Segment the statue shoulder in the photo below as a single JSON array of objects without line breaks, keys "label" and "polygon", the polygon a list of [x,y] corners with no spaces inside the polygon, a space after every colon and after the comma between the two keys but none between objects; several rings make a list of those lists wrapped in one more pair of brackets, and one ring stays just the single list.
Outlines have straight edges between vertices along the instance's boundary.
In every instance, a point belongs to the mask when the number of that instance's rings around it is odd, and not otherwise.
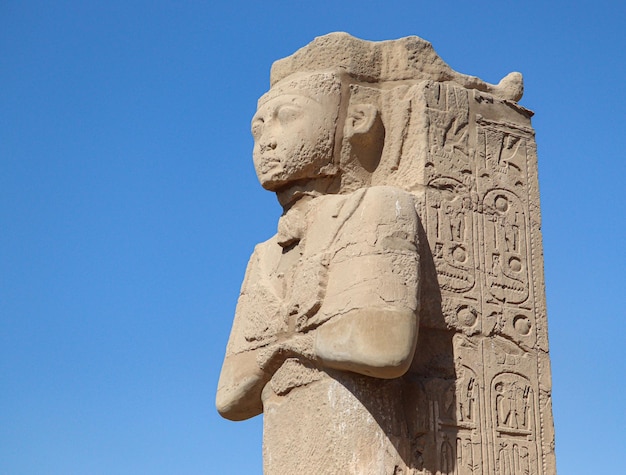
[{"label": "statue shoulder", "polygon": [[389,186],[372,186],[353,193],[348,199],[356,204],[354,215],[358,221],[369,226],[378,226],[381,224],[388,224],[394,227],[399,226],[416,227],[418,218],[415,197],[410,193],[400,188]]},{"label": "statue shoulder", "polygon": [[414,209],[415,207],[415,197],[410,193],[400,188],[392,186],[383,185],[379,186],[375,186],[364,189],[363,199],[365,203],[386,210],[391,204],[393,208],[397,204],[400,206],[409,206]]},{"label": "statue shoulder", "polygon": [[400,206],[400,212],[405,211],[411,213],[415,210],[415,199],[414,195],[398,187],[383,185],[359,189],[347,194],[338,194],[326,195],[316,198],[317,208],[325,210],[326,214],[330,214],[334,216],[353,214],[357,208],[366,208],[376,213],[388,214],[389,210]]}]

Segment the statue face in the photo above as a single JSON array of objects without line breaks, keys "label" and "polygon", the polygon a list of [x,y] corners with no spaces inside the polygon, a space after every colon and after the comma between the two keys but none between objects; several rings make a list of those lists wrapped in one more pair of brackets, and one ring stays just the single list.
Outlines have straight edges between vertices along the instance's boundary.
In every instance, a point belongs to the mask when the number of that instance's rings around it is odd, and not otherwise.
[{"label": "statue face", "polygon": [[323,168],[332,163],[335,137],[337,112],[339,104],[339,95],[318,95],[316,99],[294,92],[284,91],[284,93],[270,98],[260,106],[252,120],[252,132],[255,143],[253,153],[253,158],[257,175],[263,187],[275,192],[296,181],[316,178],[325,174]]}]

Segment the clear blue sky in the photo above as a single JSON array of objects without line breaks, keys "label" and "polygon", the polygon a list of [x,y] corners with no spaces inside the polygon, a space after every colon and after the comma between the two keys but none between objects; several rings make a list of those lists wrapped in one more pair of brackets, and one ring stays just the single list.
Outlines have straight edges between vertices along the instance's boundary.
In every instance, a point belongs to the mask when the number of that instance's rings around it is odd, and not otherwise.
[{"label": "clear blue sky", "polygon": [[238,423],[222,420],[214,410],[215,389],[243,273],[253,246],[273,234],[279,210],[275,197],[258,186],[251,162],[249,123],[259,95],[267,89],[270,64],[322,34],[341,30],[372,41],[416,35],[426,38],[454,69],[495,83],[509,71],[522,71],[527,89],[521,104],[537,112],[533,120],[538,142],[558,467],[562,475],[618,472],[626,449],[626,315],[624,303],[626,227],[625,211],[626,5],[623,1],[423,1],[419,0],[280,2],[271,0],[242,2],[108,1],[40,2],[3,0],[0,4],[0,475],[261,474],[261,419]]}]

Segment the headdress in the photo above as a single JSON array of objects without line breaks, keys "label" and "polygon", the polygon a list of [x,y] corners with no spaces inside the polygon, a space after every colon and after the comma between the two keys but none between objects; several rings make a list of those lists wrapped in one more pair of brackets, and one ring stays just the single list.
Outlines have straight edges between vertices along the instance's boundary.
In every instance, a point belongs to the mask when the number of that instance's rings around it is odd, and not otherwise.
[{"label": "headdress", "polygon": [[523,92],[523,82],[521,73],[514,72],[507,75],[496,85],[490,84],[476,77],[458,73],[440,58],[429,42],[416,36],[411,36],[395,40],[375,42],[358,39],[346,33],[336,32],[316,38],[310,43],[286,58],[277,61],[272,65],[270,82],[272,86],[283,79],[297,72],[318,71],[341,68],[356,80],[367,83],[378,83],[417,80],[430,80],[439,82],[450,81],[469,89],[476,89],[490,94],[499,99],[517,101],[521,99]]}]

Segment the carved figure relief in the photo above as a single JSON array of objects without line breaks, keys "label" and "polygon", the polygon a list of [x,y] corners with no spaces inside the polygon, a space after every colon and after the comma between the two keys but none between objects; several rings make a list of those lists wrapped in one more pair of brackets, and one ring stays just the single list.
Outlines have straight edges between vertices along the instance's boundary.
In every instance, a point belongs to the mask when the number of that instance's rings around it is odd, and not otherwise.
[{"label": "carved figure relief", "polygon": [[460,374],[457,373],[457,409],[458,411],[456,419],[458,425],[468,428],[473,429],[478,426],[478,412],[479,396],[477,375],[470,368],[463,367]]},{"label": "carved figure relief", "polygon": [[500,473],[523,474],[535,473],[537,469],[536,422],[537,401],[534,388],[528,379],[516,373],[500,373],[493,379],[491,387],[491,409],[495,438],[499,445],[496,462]]}]

